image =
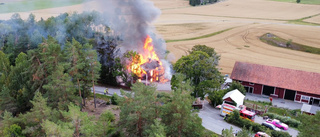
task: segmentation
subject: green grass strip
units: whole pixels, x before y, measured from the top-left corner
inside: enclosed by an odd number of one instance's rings
[[[260,40],[265,43],[270,45],[283,48],[290,49],[294,50],[299,51],[315,54],[320,55],[320,48],[313,47],[297,43],[293,42],[290,40],[286,40],[277,36],[272,34],[274,36],[271,38],[267,38],[267,36],[266,36],[268,33],[260,37]],[[294,45],[294,49],[293,46],[285,47],[279,46],[279,43],[283,44],[281,45],[286,45],[289,41],[290,45]]]
[[[319,16],[320,14],[317,14],[310,16],[299,19],[293,20],[288,20],[288,23],[293,24],[305,25],[316,26],[320,26],[320,24],[316,23],[314,23],[303,21],[304,20],[317,16]]]
[[[211,37],[222,33],[230,30],[234,28],[236,27],[234,27],[232,28],[230,28],[216,32],[212,33],[197,37],[183,39],[171,40],[166,40],[166,43],[175,42],[183,41],[187,41],[201,39]]]

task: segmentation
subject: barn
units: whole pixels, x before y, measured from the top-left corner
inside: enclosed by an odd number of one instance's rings
[[[297,102],[306,103],[313,105],[320,105],[320,73],[309,72],[284,68],[263,65],[241,62],[236,62],[235,64],[230,78],[235,81],[239,82],[244,86],[248,93],[264,95],[285,99],[290,100]]]

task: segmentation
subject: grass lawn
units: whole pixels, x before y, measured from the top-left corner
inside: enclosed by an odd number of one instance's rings
[[[309,4],[320,5],[320,0],[300,0],[300,4]],[[272,0],[274,1],[285,2],[296,3],[296,0]]]
[[[5,0],[4,1],[0,1],[0,13],[19,12],[23,12],[35,10],[44,9],[50,8],[68,6],[82,3],[86,0],[19,0],[15,1]]]
[[[244,105],[248,107],[249,108],[256,109],[260,111],[265,111],[265,106],[270,106],[270,103],[268,102],[254,101],[249,100],[245,100],[244,103]]]

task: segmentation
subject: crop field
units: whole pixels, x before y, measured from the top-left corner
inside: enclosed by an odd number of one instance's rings
[[[187,0],[150,0],[154,2],[155,6],[161,9],[162,14],[154,23],[157,33],[161,35],[167,42],[167,50],[174,56],[173,63],[176,61],[195,45],[200,44],[206,45],[215,49],[221,57],[219,66],[223,74],[231,74],[235,61],[239,61],[294,69],[320,73],[320,55],[313,54],[274,46],[261,42],[260,37],[267,33],[271,33],[286,40],[290,39],[294,42],[316,48],[320,48],[320,6],[315,4],[320,0],[308,0],[311,4],[303,4],[306,0],[301,0],[300,4],[293,2],[282,2],[267,0],[227,0],[215,4],[192,7]],[[64,12],[72,12],[74,11],[81,12],[91,7],[100,6],[95,3],[96,0],[92,0],[83,4],[73,5],[48,9],[44,9],[21,13],[21,17],[26,19],[29,13],[35,13],[36,19],[45,18],[58,15]],[[1,14],[0,19],[10,18],[11,14]]]
[[[24,12],[34,10],[44,9],[51,8],[67,6],[78,4],[79,4],[85,1],[86,0],[0,0],[0,13],[19,12]]]
[[[303,4],[318,4],[319,6],[320,2],[319,0],[300,0],[300,3]],[[296,0],[272,0],[274,1],[285,2],[296,3]]]
[[[318,39],[320,32],[319,18],[320,8],[318,5],[312,5],[292,3],[278,2],[266,0],[228,0],[217,4],[192,7],[186,7],[179,5],[174,8],[167,9],[161,6],[163,13],[155,24],[159,33],[163,35],[164,39],[168,41],[167,48],[171,53],[175,55],[175,61],[187,53],[186,51],[191,49],[193,45],[202,44],[215,48],[217,52],[221,55],[220,66],[222,74],[231,74],[235,61],[240,61],[287,68],[315,72],[320,73],[320,57],[319,55],[272,46],[261,41],[260,37],[267,33],[271,33],[287,40],[291,39],[292,41],[312,47],[320,48],[320,39]],[[222,31],[224,32],[208,37],[204,37],[212,34],[217,33]],[[189,4],[182,0],[179,2]],[[156,6],[158,1],[154,0]]]

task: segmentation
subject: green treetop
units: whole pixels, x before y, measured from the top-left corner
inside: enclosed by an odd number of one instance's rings
[[[177,61],[174,65],[174,67],[173,67],[175,71],[183,74],[186,75],[186,78],[191,80],[191,83],[195,88],[192,94],[195,97],[199,97],[204,98],[204,96],[208,90],[206,87],[211,85],[209,84],[217,85],[221,84],[223,82],[223,78],[217,67],[219,58],[213,50],[213,53],[209,52],[210,56],[205,52],[203,52],[203,46],[199,46],[202,47],[202,48],[195,48],[192,50],[188,56],[184,56]],[[211,88],[218,88],[215,86]]]
[[[155,92],[156,90],[155,86],[146,86],[142,83],[135,83],[132,87],[132,92],[128,93],[126,93],[123,91],[120,93],[126,97],[122,98],[119,98],[119,103],[121,107],[120,119],[119,124],[121,129],[125,130],[129,137],[130,136],[148,136],[147,131],[148,130],[150,130],[152,124],[153,126],[154,122],[154,119],[159,118],[160,112],[160,108],[159,110],[160,105],[158,101],[157,100],[157,96]]]
[[[204,128],[201,124],[202,122],[201,118],[198,117],[198,115],[192,112],[192,104],[194,100],[194,99],[190,94],[192,90],[192,88],[190,85],[190,81],[183,81],[187,78],[184,75],[180,74],[176,74],[175,77],[177,82],[176,89],[172,91],[171,100],[171,102],[168,102],[164,103],[163,107],[162,118],[161,116],[162,121],[166,126],[167,137],[168,136],[191,136],[195,137],[202,136],[204,132]]]

